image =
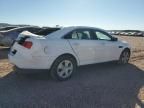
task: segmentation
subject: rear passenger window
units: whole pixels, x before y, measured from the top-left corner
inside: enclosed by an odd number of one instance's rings
[[[78,39],[77,33],[75,32],[71,32],[73,33],[70,33],[65,36],[64,35],[64,39]]]
[[[71,39],[78,39],[77,33],[75,32],[74,31],[71,35]]]
[[[91,39],[90,32],[91,31],[85,30],[78,30],[76,31],[75,31],[65,36],[64,39],[71,39],[84,40],[90,40]]]
[[[78,31],[78,38],[82,40],[82,39],[89,40],[90,38],[90,32],[88,31]]]

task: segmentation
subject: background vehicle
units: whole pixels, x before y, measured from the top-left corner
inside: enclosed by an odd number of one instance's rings
[[[15,26],[9,26],[5,27],[1,27],[0,30],[1,31],[3,31],[13,29],[18,27]]]
[[[37,31],[41,30],[41,28],[33,26],[29,26],[25,27],[20,27],[12,29],[5,31],[0,31],[0,44],[6,46],[10,47],[14,40],[18,37],[19,33],[21,33],[23,31],[29,31],[33,33],[37,32]]]
[[[61,80],[65,80],[71,77],[73,72],[75,71],[77,66],[91,64],[104,62],[113,61],[118,61],[118,62],[123,64],[128,63],[130,55],[130,47],[127,42],[120,41],[103,30],[101,29],[89,27],[66,27],[49,34],[49,35],[45,36],[45,37],[33,34],[29,32],[25,32],[21,33],[14,44],[11,48],[11,50],[9,54],[9,60],[15,65],[19,68],[24,69],[50,69],[51,76],[56,79]]]
[[[125,32],[120,32],[120,35],[125,35]]]
[[[142,32],[138,32],[137,31],[136,36],[143,36],[143,33]]]

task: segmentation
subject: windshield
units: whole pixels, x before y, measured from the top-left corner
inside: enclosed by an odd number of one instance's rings
[[[60,28],[45,28],[47,29],[43,29],[37,32],[34,33],[38,35],[46,36],[58,30],[60,30]]]

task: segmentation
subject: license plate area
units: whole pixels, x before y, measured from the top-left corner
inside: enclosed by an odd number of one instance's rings
[[[10,50],[10,55],[14,56],[17,52],[17,50],[13,49]]]

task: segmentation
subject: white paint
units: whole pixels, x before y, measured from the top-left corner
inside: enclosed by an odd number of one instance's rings
[[[11,51],[13,50],[17,50],[17,53],[14,55],[8,54],[10,62],[17,66],[17,67],[25,69],[50,69],[53,63],[56,59],[58,57],[63,54],[69,54],[73,55],[76,59],[78,63],[78,66],[82,65],[91,64],[97,63],[110,61],[114,60],[118,60],[122,51],[126,48],[130,48],[130,47],[127,42],[117,41],[95,40],[75,40],[69,39],[69,40],[61,38],[66,34],[69,33],[69,32],[78,28],[89,28],[94,29],[101,30],[101,29],[89,27],[67,27],[50,34],[50,35],[43,37],[27,32],[22,32],[17,39],[17,40],[21,37],[26,35],[32,37],[27,39],[28,40],[33,42],[33,45],[31,49],[29,49],[25,48],[17,43],[16,43],[12,46]],[[123,46],[123,48],[119,48],[119,46]]]

